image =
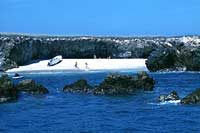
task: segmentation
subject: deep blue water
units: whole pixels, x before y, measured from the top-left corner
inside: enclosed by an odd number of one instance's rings
[[[25,78],[30,78],[42,84],[49,89],[50,93],[44,96],[33,96],[26,94],[21,94],[19,99],[17,102],[0,105],[0,132],[67,132],[71,131],[76,132],[99,132],[97,131],[106,132],[174,132],[200,132],[200,106],[198,105],[161,104],[157,103],[157,97],[161,94],[168,93],[173,90],[176,90],[179,94],[182,97],[191,92],[196,88],[200,87],[200,73],[151,73],[151,75],[157,82],[153,92],[140,93],[130,96],[110,97],[112,96],[97,96],[81,94],[76,94],[64,93],[61,91],[64,85],[72,82],[78,79],[83,78],[87,79],[91,85],[95,85],[101,82],[108,72],[96,72],[92,73],[74,73],[40,74],[25,74]],[[130,72],[123,72],[123,74],[135,74]]]

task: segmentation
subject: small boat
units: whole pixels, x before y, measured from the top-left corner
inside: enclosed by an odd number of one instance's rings
[[[57,56],[53,58],[48,62],[48,66],[53,66],[59,64],[61,61],[62,63],[62,56],[60,55],[58,56]]]
[[[24,78],[24,76],[20,76],[18,73],[14,73],[16,74],[11,78],[16,79],[20,79]]]

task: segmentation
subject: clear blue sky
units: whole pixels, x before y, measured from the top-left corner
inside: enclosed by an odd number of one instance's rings
[[[35,34],[79,35],[123,35],[127,36],[148,35],[177,35],[196,34],[200,34],[200,0],[0,0],[0,32],[28,33]]]

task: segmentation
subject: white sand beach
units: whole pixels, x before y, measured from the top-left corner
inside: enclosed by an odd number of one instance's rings
[[[64,60],[60,63],[54,66],[49,66],[47,65],[49,61],[50,60],[44,60],[31,64],[25,66],[21,66],[18,68],[7,70],[7,73],[11,73],[30,72],[41,72],[68,71],[98,71],[117,70],[127,70],[144,71],[148,71],[145,64],[146,59],[62,59]],[[77,66],[78,68],[75,67],[75,63],[77,62]],[[87,67],[86,65],[87,62]]]

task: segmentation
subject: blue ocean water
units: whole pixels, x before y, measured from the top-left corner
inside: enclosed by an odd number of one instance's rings
[[[156,85],[153,92],[137,93],[131,96],[97,96],[81,94],[77,94],[63,93],[62,90],[65,84],[71,83],[81,78],[87,79],[91,85],[95,85],[101,82],[109,72],[103,72],[67,73],[63,73],[49,74],[24,74],[25,78],[29,78],[33,79],[37,82],[42,84],[49,89],[50,93],[43,96],[34,96],[23,93],[17,102],[0,105],[0,132],[80,132],[182,132],[200,132],[200,109],[199,105],[160,104],[157,101],[157,97],[161,94],[166,94],[173,90],[177,91],[181,98],[194,90],[196,88],[200,87],[200,73],[149,73],[156,81]],[[123,74],[129,74],[134,75],[134,72],[120,72]]]

